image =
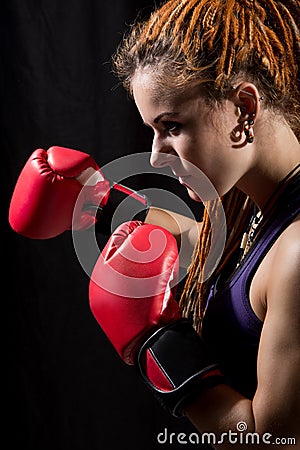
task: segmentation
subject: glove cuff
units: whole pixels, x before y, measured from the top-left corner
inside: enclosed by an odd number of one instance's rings
[[[97,210],[95,231],[108,236],[122,223],[131,220],[136,220],[144,222],[150,207],[150,200],[144,195],[127,187],[117,183],[113,183],[111,187],[108,199],[103,207],[99,206]],[[117,214],[114,218],[115,213],[118,208]]]
[[[160,329],[155,332],[143,345],[138,355],[138,366],[144,380],[162,406],[170,412],[174,417],[180,417],[184,415],[183,409],[190,399],[205,389],[222,383],[223,377],[218,364],[210,355],[202,339],[194,329],[191,323],[186,319],[182,319]]]

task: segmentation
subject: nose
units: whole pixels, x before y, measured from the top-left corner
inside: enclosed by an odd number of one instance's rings
[[[175,152],[173,148],[164,140],[163,140],[156,136],[154,136],[152,144],[152,150],[150,160],[150,164],[155,168],[160,168],[168,166],[170,166],[175,154]]]

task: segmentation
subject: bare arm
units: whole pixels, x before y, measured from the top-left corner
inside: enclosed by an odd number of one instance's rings
[[[168,230],[175,237],[180,248],[180,264],[182,267],[186,267],[190,264],[192,253],[200,232],[202,224],[193,219],[174,212],[154,207],[151,207],[147,215],[145,222],[147,223],[161,226]]]
[[[248,427],[247,432],[263,434],[268,433],[272,435],[269,439],[272,444],[276,439],[287,438],[295,438],[297,443],[290,448],[300,449],[300,274],[300,220],[289,227],[289,232],[282,236],[276,250],[273,264],[266,285],[267,310],[262,332],[259,350],[257,371],[258,377],[258,387],[253,402],[245,398],[228,386],[221,385],[205,392],[186,408],[187,416],[200,432],[213,432],[219,437],[230,430],[237,432],[237,423],[241,421],[246,422]],[[216,444],[215,448],[227,449],[233,447],[225,437],[223,445]],[[259,444],[254,448],[269,448],[269,444]],[[276,445],[276,448],[288,448],[285,440],[285,445]],[[247,445],[238,445],[234,448],[248,448]]]

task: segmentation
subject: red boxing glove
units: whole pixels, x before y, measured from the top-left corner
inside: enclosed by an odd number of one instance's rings
[[[189,321],[182,318],[174,294],[178,268],[178,257],[176,239],[163,228],[136,221],[125,223],[118,227],[111,237],[96,263],[92,274],[89,291],[91,309],[97,321],[123,360],[128,364],[137,364],[146,383],[160,403],[177,418],[184,414],[184,407],[191,398],[203,390],[222,382],[222,376],[217,363],[211,356],[204,343]]]
[[[97,164],[91,156],[76,150],[55,146],[46,151],[40,148],[33,152],[23,169],[16,184],[11,200],[9,212],[9,221],[12,228],[18,233],[24,236],[35,239],[45,239],[54,237],[70,229],[80,230],[89,228],[99,222],[98,232],[105,234],[111,234],[110,226],[112,217],[117,206],[125,197],[129,198],[136,208],[136,203],[147,212],[148,204],[146,197],[116,183],[111,184],[104,176]]]
[[[163,228],[143,223],[138,221],[124,223],[117,228],[107,243],[95,265],[92,273],[89,290],[90,306],[94,316],[121,357],[128,364],[134,364],[137,353],[151,331],[180,318],[179,308],[174,298],[174,292],[177,279],[178,267],[178,253],[176,240],[170,233]]]

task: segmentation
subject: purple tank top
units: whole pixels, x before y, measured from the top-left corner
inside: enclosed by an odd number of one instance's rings
[[[225,283],[216,282],[212,286],[208,297],[201,335],[220,362],[227,383],[248,398],[252,398],[256,390],[257,384],[257,374],[256,365],[259,342],[263,324],[253,311],[249,298],[249,288],[254,275],[261,261],[281,234],[300,212],[300,176],[296,175],[281,194],[272,215],[262,228],[243,261],[230,278]]]

